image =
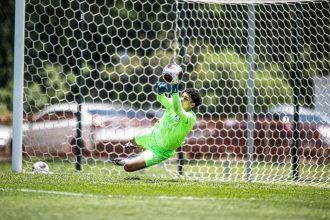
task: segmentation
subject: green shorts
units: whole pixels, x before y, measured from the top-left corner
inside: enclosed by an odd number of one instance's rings
[[[165,150],[161,147],[157,146],[156,145],[152,138],[151,130],[147,129],[138,134],[135,138],[135,143],[139,145],[140,148],[146,149],[141,154],[145,161],[146,165],[146,167],[149,167],[153,165],[158,164],[167,159],[173,156],[175,152],[174,150]]]

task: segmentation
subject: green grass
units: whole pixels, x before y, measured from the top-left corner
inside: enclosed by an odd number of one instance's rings
[[[115,175],[107,174],[97,174],[75,173],[61,174],[57,173],[48,175],[24,173],[20,174],[11,172],[9,166],[0,165],[0,219],[96,219],[169,219],[173,220],[178,219],[224,219],[228,220],[237,219],[251,219],[255,220],[272,219],[316,219],[330,219],[330,192],[328,188],[259,183],[235,182],[202,182],[182,179],[160,178],[149,177],[139,173]]]
[[[191,179],[202,178],[206,180],[233,181],[245,181],[247,174],[247,161],[243,160],[218,161],[210,160],[187,160],[184,164],[184,176]],[[291,163],[280,163],[259,161],[255,161],[252,165],[252,177],[254,181],[263,182],[267,181],[280,182],[291,182],[293,174]],[[330,173],[330,164],[305,164],[301,163],[299,166],[299,184],[324,186],[330,187],[329,183]],[[119,175],[123,172],[121,167],[114,166],[112,163],[107,162],[103,159],[94,160],[93,158],[89,158],[83,161],[82,169],[84,173],[95,173],[115,175]],[[166,163],[154,166],[143,172],[144,176],[153,177],[172,177],[177,176],[178,165],[176,160],[168,160]],[[46,160],[50,166],[51,171],[55,173],[75,173],[75,159],[71,158],[70,160]],[[30,171],[33,163],[40,159],[35,158],[34,160],[26,159],[23,163],[23,171]],[[8,162],[3,165],[10,169]]]

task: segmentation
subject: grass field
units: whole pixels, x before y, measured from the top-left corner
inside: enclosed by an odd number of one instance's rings
[[[330,219],[330,190],[326,188],[289,185],[252,183],[242,182],[201,182],[188,180],[164,178],[151,178],[139,173],[117,175],[76,173],[64,174],[20,174],[11,172],[9,166],[0,166],[0,219],[111,219],[199,219],[252,219],[256,220],[267,219],[309,219],[313,220],[324,219]]]

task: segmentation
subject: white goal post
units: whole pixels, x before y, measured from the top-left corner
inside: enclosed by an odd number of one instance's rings
[[[174,157],[158,166],[146,170],[142,175],[181,177],[203,180],[281,182],[322,185],[329,187],[330,165],[330,132],[329,95],[319,93],[330,80],[330,19],[330,3],[326,1],[242,0],[238,1],[220,0],[177,0],[169,1],[115,0],[67,0],[16,0],[14,91],[14,112],[12,158],[12,169],[16,172],[29,172],[32,163],[39,160],[48,161],[52,172],[71,172],[77,170],[89,172],[120,173],[124,171],[108,162],[117,156],[129,156],[140,151],[130,151],[123,148],[126,141],[142,129],[152,126],[162,115],[163,110],[155,97],[154,84],[159,79],[163,67],[172,61],[180,64],[185,72],[181,88],[194,87],[200,91],[203,101],[196,111],[198,123]]]
[[[23,106],[23,99],[24,77],[24,32],[25,24],[24,26],[25,18],[25,4],[24,0],[17,0],[15,4],[15,29],[14,52],[14,63],[15,61],[14,70],[14,91],[13,114],[13,129],[12,154],[12,170],[15,172],[22,172],[22,138]]]

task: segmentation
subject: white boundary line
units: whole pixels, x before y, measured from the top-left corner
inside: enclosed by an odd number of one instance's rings
[[[30,189],[22,188],[18,189],[12,188],[0,188],[0,191],[7,192],[11,191],[12,192],[34,193],[39,194],[57,195],[66,196],[80,197],[97,198],[103,198],[124,199],[122,198],[129,199],[135,199],[144,200],[148,199],[169,200],[175,200],[194,201],[192,200],[199,201],[279,201],[281,200],[273,199],[269,199],[263,198],[259,199],[251,197],[252,198],[228,198],[208,197],[204,197],[182,196],[141,196],[119,195],[108,195],[88,194],[71,192],[57,191],[46,190]],[[299,200],[293,200],[296,202],[303,202],[305,201]]]
[[[221,198],[209,197],[197,197],[185,196],[181,197],[171,196],[137,196],[117,195],[106,195],[88,194],[71,192],[55,191],[42,190],[28,189],[20,188],[22,189],[6,188],[0,188],[0,191],[10,191],[15,192],[34,193],[41,194],[58,195],[67,196],[80,197],[101,198],[121,198],[142,199],[150,199],[171,200],[210,200],[208,201],[222,200]],[[223,200],[227,200],[229,199],[225,199]]]

